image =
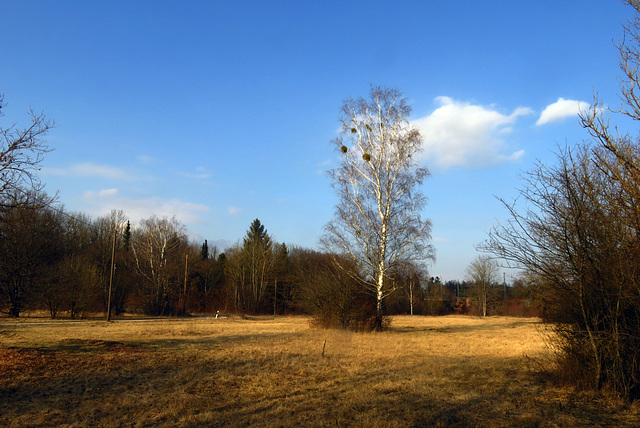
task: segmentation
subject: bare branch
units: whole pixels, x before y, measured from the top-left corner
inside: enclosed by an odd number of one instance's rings
[[[335,219],[326,226],[322,241],[329,252],[339,254],[350,260],[358,269],[355,273],[377,297],[379,317],[381,315],[383,298],[392,292],[393,287],[387,279],[389,271],[402,261],[433,259],[434,252],[430,243],[431,222],[421,219],[420,213],[427,201],[420,189],[422,182],[429,174],[428,170],[417,165],[416,156],[422,145],[422,138],[419,132],[409,124],[410,105],[398,90],[378,87],[371,87],[369,99],[360,98],[346,100],[341,110],[341,135],[333,141],[334,149],[343,157],[342,165],[329,172],[340,200],[336,208]]]
[[[43,186],[37,174],[45,154],[51,150],[45,143],[43,138],[50,129],[55,126],[54,122],[47,119],[43,113],[38,113],[30,109],[30,124],[25,128],[18,128],[15,124],[6,128],[0,127],[0,204],[10,203],[7,199],[8,193],[20,189],[32,189],[37,191],[42,190]],[[3,104],[4,97],[0,94],[0,117]]]

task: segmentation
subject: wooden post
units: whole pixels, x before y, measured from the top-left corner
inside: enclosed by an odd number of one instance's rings
[[[183,301],[182,310],[183,314],[186,314],[186,306],[187,288],[188,268],[188,252],[185,256],[185,269],[184,282]]]
[[[117,228],[114,228],[114,232],[112,250],[111,266],[110,273],[109,289],[108,294],[107,317],[107,322],[111,322],[111,306],[112,286],[114,274],[115,261],[114,263],[115,255],[115,249],[117,232]]]
[[[410,291],[410,314],[413,315],[413,279],[411,279],[409,283]]]
[[[276,315],[276,311],[277,295],[277,279],[275,279],[274,284],[274,310],[273,314],[274,316]]]

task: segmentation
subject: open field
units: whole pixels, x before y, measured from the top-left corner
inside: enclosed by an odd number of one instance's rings
[[[154,322],[100,322],[37,324],[22,323],[0,326],[0,426],[18,427],[38,426],[398,426],[640,426],[640,405],[628,405],[600,394],[579,392],[552,384],[543,369],[549,356],[536,320],[519,318],[431,317],[393,317],[390,332],[367,334],[313,329],[304,317],[161,320]]]

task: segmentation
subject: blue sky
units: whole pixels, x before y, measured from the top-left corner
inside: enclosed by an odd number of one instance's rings
[[[0,90],[7,104],[1,124],[26,123],[29,105],[58,123],[47,139],[54,151],[46,156],[42,177],[50,194],[58,190],[66,209],[99,216],[120,208],[134,221],[151,216],[175,216],[186,225],[193,238],[225,245],[241,239],[252,220],[258,217],[278,242],[315,248],[326,223],[332,219],[336,199],[326,172],[340,161],[328,143],[337,136],[339,108],[345,98],[367,95],[370,83],[399,88],[410,101],[414,110],[412,119],[426,139],[421,161],[433,172],[422,188],[430,201],[423,214],[432,220],[437,259],[430,273],[447,279],[464,279],[467,265],[478,254],[473,247],[484,239],[491,226],[507,217],[496,197],[515,197],[520,175],[538,161],[551,161],[557,146],[584,140],[588,136],[576,119],[577,106],[590,104],[595,89],[610,106],[619,104],[617,49],[623,24],[632,17],[632,9],[617,0],[548,1],[528,2],[500,1],[61,1],[0,0]]]

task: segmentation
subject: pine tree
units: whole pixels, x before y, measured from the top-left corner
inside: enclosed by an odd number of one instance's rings
[[[200,254],[201,260],[207,260],[209,257],[209,252],[208,243],[206,239],[202,245]]]
[[[243,249],[245,264],[247,270],[248,276],[249,295],[250,309],[254,311],[260,311],[265,296],[268,283],[273,270],[273,243],[265,228],[257,218],[251,224],[246,236],[243,241]]]
[[[123,233],[123,247],[125,251],[129,251],[130,250],[131,240],[131,228],[130,223],[128,220]]]

